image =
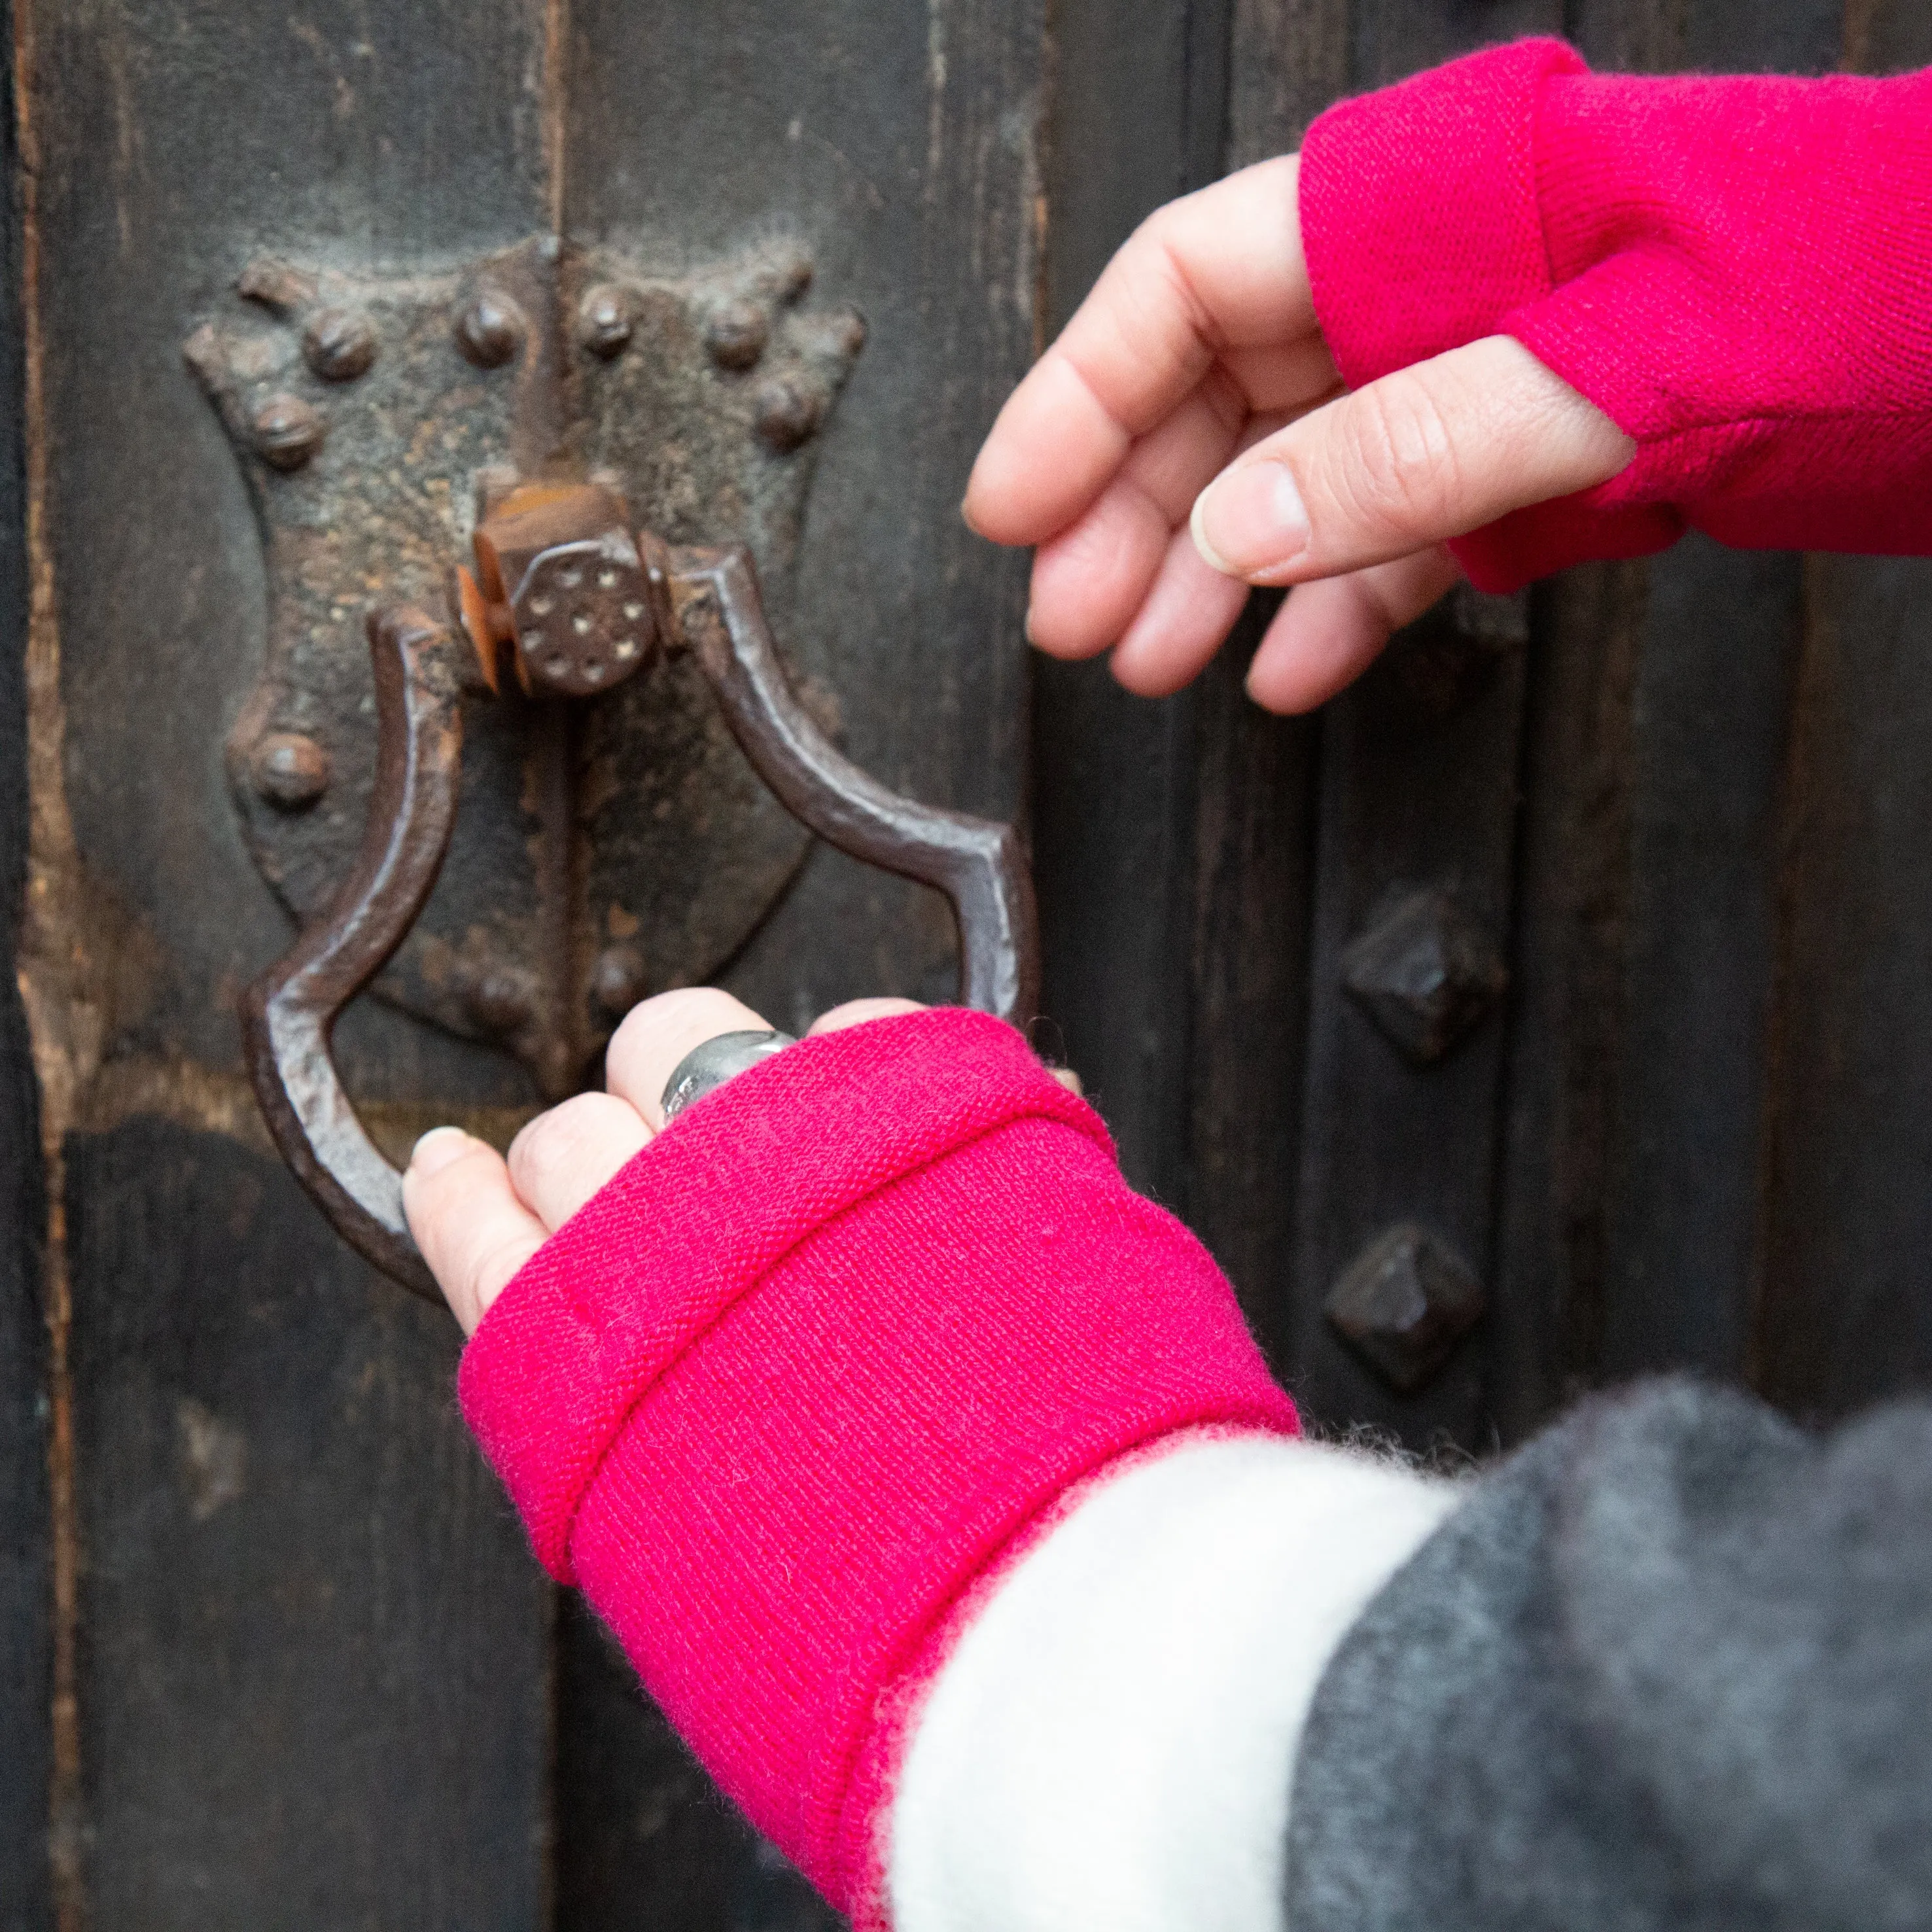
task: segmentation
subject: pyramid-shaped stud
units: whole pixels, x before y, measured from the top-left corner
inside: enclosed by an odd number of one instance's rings
[[[1351,1346],[1397,1390],[1411,1394],[1436,1375],[1486,1306],[1486,1292],[1472,1270],[1448,1245],[1424,1228],[1406,1222],[1391,1227],[1370,1242],[1338,1278],[1323,1304],[1326,1317]]]
[[[1388,1038],[1418,1064],[1430,1064],[1442,1059],[1484,1019],[1507,985],[1508,971],[1492,940],[1482,925],[1439,888],[1404,890],[1388,902],[1377,918],[1344,950],[1340,962],[1343,986]]]

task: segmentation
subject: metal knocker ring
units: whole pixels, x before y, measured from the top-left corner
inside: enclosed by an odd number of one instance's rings
[[[245,1059],[271,1134],[291,1168],[344,1239],[380,1270],[420,1295],[440,1298],[404,1220],[400,1173],[370,1139],[342,1084],[330,1048],[338,1016],[398,950],[434,888],[454,824],[461,767],[461,690],[481,650],[494,688],[493,642],[513,644],[516,672],[527,687],[546,675],[528,634],[516,635],[513,608],[529,586],[581,554],[647,560],[652,614],[641,622],[694,656],[737,743],[764,783],[808,829],[849,855],[940,890],[952,902],[959,932],[961,1003],[1016,1021],[1031,1016],[1037,990],[1034,891],[1022,847],[1012,826],[911,802],[880,785],[840,754],[796,699],[764,616],[751,560],[744,550],[672,550],[650,538],[610,528],[539,548],[514,584],[490,576],[494,551],[479,538],[482,581],[464,575],[460,625],[408,607],[383,609],[369,618],[379,737],[376,779],[358,860],[342,887],[280,962],[250,988],[242,1003]],[[617,668],[580,653],[568,663],[548,659],[552,695],[587,692]],[[635,621],[610,647],[627,671],[640,654]],[[537,506],[553,526],[568,493],[559,491]]]

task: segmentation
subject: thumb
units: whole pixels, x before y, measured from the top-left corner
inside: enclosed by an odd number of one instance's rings
[[[1260,584],[1292,584],[1396,559],[1483,526],[1512,510],[1592,487],[1618,473],[1634,456],[1636,446],[1611,420],[1511,338],[1493,336],[1400,370],[1318,408],[1246,451],[1196,499],[1192,523],[1195,541],[1205,560],[1226,574]]]

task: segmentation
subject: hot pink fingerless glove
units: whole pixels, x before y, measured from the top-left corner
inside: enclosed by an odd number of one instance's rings
[[[974,1012],[938,1010],[808,1040],[740,1076],[681,1116],[542,1250],[493,1306],[462,1360],[462,1405],[555,1577],[580,1584],[622,1642],[650,1691],[725,1790],[834,1903],[864,1918],[878,1916],[878,1831],[911,1715],[975,1594],[1100,1471],[1181,1431],[1223,1427],[1294,1432],[1294,1408],[1270,1379],[1224,1279],[1182,1226],[1126,1186],[1098,1117],[1047,1074],[1012,1028]]]
[[[1595,490],[1516,513],[1452,546],[1478,586],[1504,591],[1571,562],[1660,550],[1692,526],[1734,546],[1932,554],[1932,70],[1893,79],[1594,76],[1563,43],[1537,39],[1481,53],[1328,110],[1309,131],[1300,176],[1300,218],[1318,317],[1339,368],[1352,387],[1490,334],[1512,335],[1617,422],[1640,446],[1634,463]]]

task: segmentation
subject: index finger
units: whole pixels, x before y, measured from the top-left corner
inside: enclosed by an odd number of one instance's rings
[[[454,1128],[441,1128],[418,1141],[402,1183],[404,1206],[412,1234],[466,1334],[473,1332],[501,1291],[543,1244],[549,1232],[518,1197],[503,1159],[494,1149]]]
[[[1257,164],[1156,211],[1120,248],[1054,344],[1006,403],[974,465],[963,509],[970,526],[995,542],[1020,544],[1044,542],[1088,507],[1121,465],[1135,440],[1163,419],[1193,388],[1216,358],[1227,350],[1291,343],[1317,329],[1297,214],[1298,158],[1290,155]]]

